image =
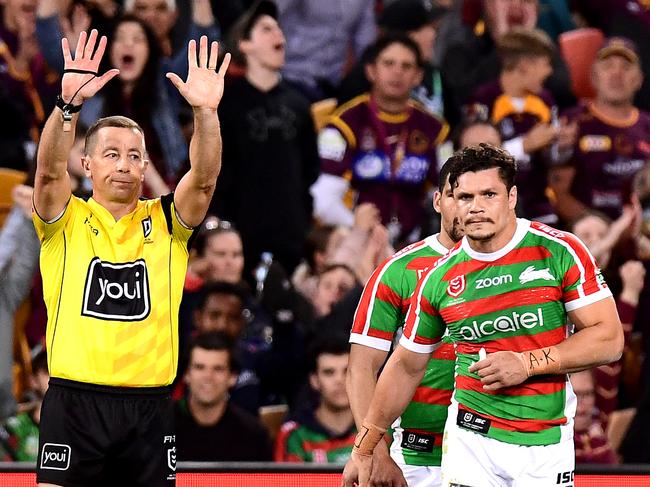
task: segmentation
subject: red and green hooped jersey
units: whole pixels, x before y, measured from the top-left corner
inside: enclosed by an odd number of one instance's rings
[[[339,464],[345,464],[350,457],[357,431],[353,422],[347,432],[336,436],[317,421],[312,413],[304,415],[302,420],[285,422],[282,426],[276,441],[274,460],[280,462],[334,463]]]
[[[557,345],[566,338],[568,331],[568,312],[612,296],[592,256],[582,242],[570,233],[561,232],[538,222],[518,219],[516,233],[503,249],[486,255],[472,250],[464,239],[419,280],[400,344],[413,351],[427,353],[440,341],[446,330],[456,345],[457,361],[454,399],[469,418],[479,416],[487,436],[504,442],[522,445],[550,445],[572,436],[572,420],[575,410],[575,397],[565,375],[533,376],[521,385],[490,392],[484,390],[478,376],[469,372],[468,367],[479,359],[478,352],[482,347],[488,353],[505,350],[518,352]]]
[[[434,235],[403,249],[380,265],[375,271],[366,285],[356,312],[350,338],[350,342],[389,352],[397,331],[403,325],[410,300],[418,280],[447,250]],[[429,361],[425,375],[414,396],[402,415],[393,425],[393,439],[390,452],[396,460],[403,464],[421,466],[440,466],[442,437],[454,383],[454,349],[450,340],[446,340],[435,351]]]

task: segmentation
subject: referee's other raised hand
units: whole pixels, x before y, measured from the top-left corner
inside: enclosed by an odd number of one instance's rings
[[[176,74],[171,72],[166,75],[190,105],[195,109],[205,109],[216,110],[222,98],[224,87],[224,78],[232,56],[227,52],[218,71],[217,70],[219,44],[213,41],[209,47],[207,36],[201,36],[200,40],[198,58],[196,40],[190,40],[188,47],[188,62],[189,66],[187,78],[185,82]]]
[[[67,37],[61,40],[64,63],[64,73],[61,83],[61,95],[65,103],[79,105],[93,96],[110,80],[119,73],[119,69],[111,69],[100,76],[98,70],[107,45],[107,37],[102,35],[97,46],[98,31],[93,29],[89,35],[84,31],[80,33],[73,59]]]

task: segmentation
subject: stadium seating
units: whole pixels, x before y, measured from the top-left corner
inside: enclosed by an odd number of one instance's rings
[[[593,28],[580,28],[563,33],[559,37],[559,45],[561,53],[569,70],[574,94],[580,99],[587,98],[593,98],[595,94],[594,90],[591,84],[591,68],[597,52],[603,44],[604,40],[604,35],[599,29]]]

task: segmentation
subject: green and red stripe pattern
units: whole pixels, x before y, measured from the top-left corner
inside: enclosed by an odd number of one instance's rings
[[[421,278],[408,313],[401,344],[410,350],[422,353],[432,350],[446,331],[456,345],[457,361],[454,398],[461,408],[490,419],[491,423],[487,436],[506,442],[523,445],[546,445],[560,442],[562,425],[568,424],[567,407],[575,401],[572,392],[566,389],[566,375],[533,377],[520,385],[493,392],[483,390],[479,377],[468,371],[469,366],[479,360],[478,351],[483,348],[489,353],[503,350],[522,351],[557,345],[566,338],[568,330],[567,312],[612,296],[593,258],[582,242],[570,234],[558,231],[540,223],[519,219],[514,237],[503,250],[490,254],[479,254],[471,249],[465,239]]]
[[[350,339],[351,342],[386,351],[390,350],[396,334],[403,325],[410,300],[418,280],[447,250],[437,240],[435,235],[424,240],[410,245],[382,263],[374,272],[365,287],[356,312]],[[454,369],[455,353],[453,344],[448,340],[433,353],[422,381],[405,411],[393,426],[393,442],[390,449],[398,460],[407,465],[426,466],[439,466],[441,461],[441,439],[454,384]],[[414,432],[434,439],[432,451],[417,451],[401,446],[403,435]]]

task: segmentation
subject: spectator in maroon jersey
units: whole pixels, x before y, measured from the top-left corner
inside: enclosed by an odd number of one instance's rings
[[[539,6],[537,0],[483,0],[482,5],[482,17],[468,25],[464,25],[453,34],[454,39],[450,40],[449,45],[444,54],[441,65],[443,77],[447,84],[445,96],[450,102],[460,108],[477,87],[498,78],[499,65],[496,44],[503,35],[515,28],[533,29],[537,23]],[[571,91],[569,73],[559,53],[555,52],[552,57],[553,72],[545,84],[561,107],[569,107],[576,101]],[[453,123],[458,121],[449,120]]]
[[[388,228],[392,245],[417,240],[424,217],[424,203],[427,186],[437,183],[437,148],[447,138],[448,124],[429,113],[422,105],[410,100],[411,90],[420,83],[422,76],[422,60],[416,43],[407,36],[396,34],[381,37],[373,46],[366,65],[366,72],[372,84],[370,92],[359,96],[337,109],[327,126],[320,132],[318,141],[322,174],[311,189],[314,199],[315,215],[325,223],[352,226],[354,219],[353,211],[346,206],[345,195],[351,188],[355,195],[354,206],[368,202],[378,207],[382,223]]]
[[[423,104],[433,113],[442,117],[447,107],[444,101],[444,86],[439,67],[433,64],[434,54],[438,29],[441,24],[448,9],[438,2],[430,0],[396,0],[386,4],[377,20],[381,35],[393,32],[400,32],[406,34],[418,44],[424,62],[422,82],[412,91],[412,96]],[[368,53],[367,50],[359,61],[348,73],[339,86],[337,97],[338,103],[342,104],[355,97],[369,90],[370,83],[366,76],[364,67]]]
[[[559,126],[558,109],[551,93],[544,88],[544,81],[553,72],[551,62],[554,49],[552,41],[543,31],[536,29],[513,28],[497,41],[497,49],[502,68],[498,80],[483,85],[476,89],[464,111],[471,118],[490,120],[498,129],[503,140],[503,147],[517,159],[517,187],[521,190],[518,203],[518,216],[554,225],[558,219],[546,194],[547,169],[559,160],[559,152],[573,145],[576,125]],[[557,144],[556,151],[551,150],[552,144]]]
[[[572,156],[567,165],[554,169],[551,174],[550,182],[556,196],[556,210],[559,216],[566,221],[571,221],[578,217],[588,208],[599,210],[615,220],[620,216],[624,206],[630,202],[631,187],[634,176],[644,165],[646,159],[650,158],[650,114],[641,111],[633,105],[634,96],[641,86],[643,79],[636,47],[631,41],[623,38],[610,38],[599,51],[592,69],[592,82],[596,90],[595,100],[580,105],[566,114],[569,119],[577,121],[578,132]]]
[[[594,463],[607,464],[613,464],[618,463],[614,452],[608,442],[604,427],[599,418],[598,410],[595,403],[596,396],[594,380],[591,369],[571,374],[570,378],[573,390],[577,398],[577,406],[574,427],[574,436],[576,464]]]
[[[642,262],[635,260],[629,260],[620,265],[621,259],[625,257],[613,253],[622,236],[629,246],[631,242],[628,238],[637,217],[631,207],[626,207],[621,217],[612,223],[605,215],[590,210],[572,224],[571,231],[585,243],[603,270],[607,282],[614,283],[621,282],[620,286],[612,285],[618,313],[623,327],[625,337],[624,354],[619,361],[598,367],[593,370],[593,378],[596,383],[595,403],[601,416],[602,425],[607,425],[609,415],[622,406],[626,408],[639,394],[639,390],[630,390],[624,385],[630,381],[624,381],[626,373],[625,367],[630,367],[629,374],[636,374],[639,360],[631,354],[631,337],[646,273]],[[619,392],[619,386],[623,386],[623,397]],[[637,389],[641,385],[634,385]],[[626,360],[626,356],[631,360]]]

